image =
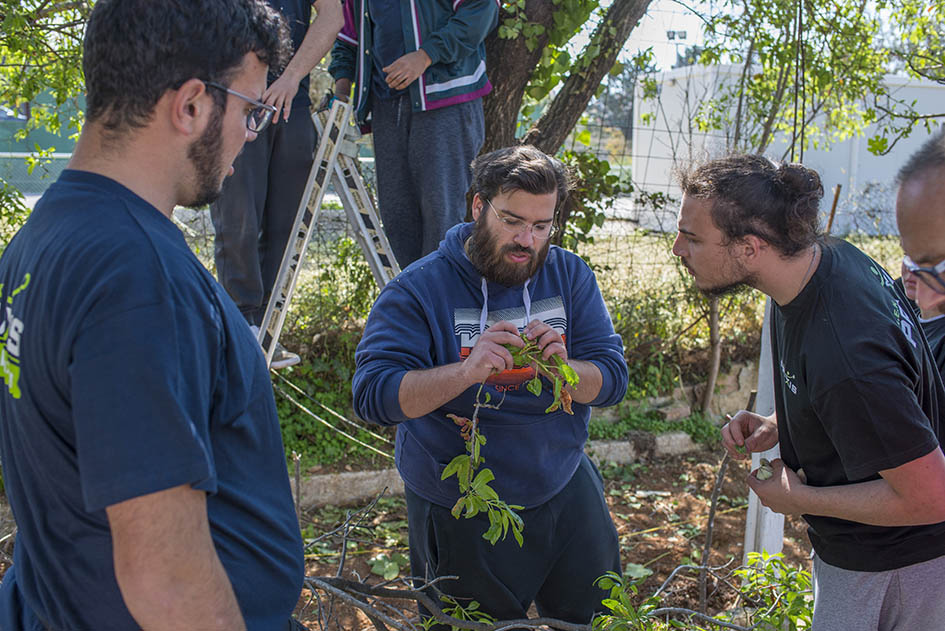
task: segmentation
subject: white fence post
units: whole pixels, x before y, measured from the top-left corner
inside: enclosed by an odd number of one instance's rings
[[[770,554],[780,553],[783,546],[784,516],[774,512],[762,505],[754,492],[749,490],[749,502],[746,519],[743,563],[747,563],[748,552],[766,551]],[[759,361],[757,392],[755,412],[762,415],[770,415],[774,410],[775,405],[774,394],[774,376],[770,344],[770,335],[771,301],[767,298],[766,303]],[[752,454],[752,470],[759,466],[761,456],[771,460],[780,456],[779,447],[775,447],[765,452]]]

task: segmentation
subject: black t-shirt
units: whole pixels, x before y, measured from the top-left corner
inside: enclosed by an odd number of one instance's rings
[[[298,50],[306,34],[310,24],[312,0],[267,0],[269,5],[282,13],[289,27],[293,46],[293,53]],[[306,106],[310,104],[309,92],[310,82],[309,76],[307,74],[299,83],[299,88],[292,102],[292,107]],[[275,81],[282,72],[272,68],[268,78],[269,84]]]
[[[830,240],[822,244],[823,257],[812,279],[792,302],[772,310],[772,345],[776,379],[775,397],[782,459],[791,469],[803,468],[811,486],[834,486],[879,479],[879,471],[898,467],[939,448],[943,427],[941,415],[945,412],[945,391],[916,317],[884,268],[845,241]],[[828,517],[805,515],[812,544],[819,556],[829,564],[855,571],[885,571],[945,555],[945,523],[912,527],[879,527]]]
[[[945,315],[940,315],[925,321],[920,318],[920,323],[925,334],[935,362],[940,374],[945,373]]]

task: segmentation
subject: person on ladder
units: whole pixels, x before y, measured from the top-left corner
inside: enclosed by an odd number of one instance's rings
[[[343,24],[340,0],[267,0],[268,4],[281,12],[288,22],[295,53],[281,74],[270,73],[263,102],[276,108],[271,123],[237,159],[220,197],[210,208],[215,234],[214,255],[218,278],[257,335],[275,282],[314,158],[316,134],[310,115],[309,74],[329,49]],[[278,345],[270,367],[278,369],[299,363],[300,357]],[[312,5],[318,14],[310,24]]]
[[[345,24],[332,50],[329,71],[335,81],[335,96],[347,100],[355,82],[355,116],[363,132],[373,131],[379,212],[395,258],[402,268],[437,249],[447,230],[466,219],[466,194],[471,183],[469,165],[479,152],[485,139],[482,97],[493,89],[485,73],[485,38],[497,25],[498,7],[496,0],[429,0],[425,2],[388,0],[345,0],[344,12]]]

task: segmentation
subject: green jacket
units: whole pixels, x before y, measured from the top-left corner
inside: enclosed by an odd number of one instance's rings
[[[485,71],[485,38],[498,23],[498,0],[401,0],[401,21],[406,52],[412,52],[422,48],[433,62],[421,76],[408,87],[413,111],[426,111],[477,99],[490,92],[492,88]],[[344,0],[345,23],[332,50],[329,71],[335,80],[347,78],[355,84],[355,111],[358,124],[368,129],[371,109],[372,33],[367,0]]]

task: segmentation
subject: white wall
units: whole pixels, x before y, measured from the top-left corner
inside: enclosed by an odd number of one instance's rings
[[[718,86],[738,82],[742,68],[735,66],[691,66],[657,74],[660,95],[658,99],[642,100],[639,92],[635,97],[632,180],[646,191],[668,193],[678,199],[680,193],[673,174],[675,166],[722,155],[734,132],[731,128],[702,132],[691,127],[691,121],[703,102],[720,97]],[[807,147],[804,152],[804,164],[819,171],[825,188],[824,213],[829,212],[835,185],[842,185],[834,231],[842,233],[857,230],[873,233],[895,233],[894,207],[896,174],[901,165],[929,137],[923,126],[916,126],[910,136],[899,141],[887,155],[877,157],[867,150],[867,140],[879,132],[873,124],[857,136],[819,148]],[[945,85],[888,75],[885,80],[893,96],[913,105],[920,114],[945,113]],[[788,141],[783,134],[772,143],[767,152],[771,157],[780,158],[789,150]],[[665,227],[667,218],[641,215],[635,218],[648,227]],[[737,104],[733,101],[725,104],[733,118]],[[795,159],[799,159],[800,148],[795,147]]]

